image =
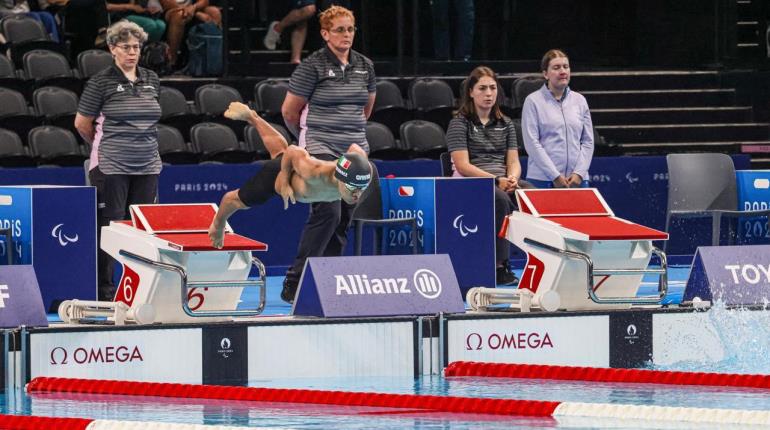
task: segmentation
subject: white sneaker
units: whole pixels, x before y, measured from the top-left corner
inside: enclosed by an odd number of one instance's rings
[[[268,50],[276,50],[277,45],[280,41],[281,34],[275,30],[275,27],[278,23],[278,21],[274,21],[269,24],[268,30],[264,38],[263,42],[265,46]]]

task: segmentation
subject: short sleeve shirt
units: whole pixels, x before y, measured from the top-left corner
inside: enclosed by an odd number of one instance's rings
[[[452,119],[448,127],[446,139],[449,152],[461,150],[467,150],[469,154],[469,163],[487,172],[497,176],[506,176],[506,154],[508,150],[517,149],[516,132],[513,122],[506,117],[489,121],[486,125],[482,125],[478,120],[471,120],[461,115]]]
[[[98,167],[105,174],[118,174],[135,175],[160,173],[161,163],[158,151],[157,125],[161,112],[158,100],[160,83],[158,76],[151,70],[138,68],[136,81],[131,82],[115,64],[95,75],[88,81],[80,99],[78,111],[81,115],[92,117],[103,117],[97,127],[97,136],[101,136],[98,142],[93,143],[98,146]]]
[[[346,151],[352,143],[360,144],[367,153],[369,149],[365,134],[366,120],[364,110],[370,94],[376,92],[376,79],[372,61],[354,50],[350,51],[349,62],[345,67],[327,46],[308,56],[297,68],[291,76],[289,87],[290,93],[308,100],[300,119],[300,146],[305,146],[309,153],[315,155],[325,154],[337,157]]]

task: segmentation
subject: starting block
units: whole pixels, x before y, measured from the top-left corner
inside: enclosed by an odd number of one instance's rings
[[[500,234],[527,253],[527,263],[517,290],[484,288],[471,289],[467,297],[469,305],[474,309],[483,309],[492,304],[507,304],[526,312],[533,306],[546,311],[558,310],[623,309],[635,304],[659,304],[667,293],[667,266],[665,253],[651,245],[653,240],[668,240],[668,234],[616,217],[597,189],[581,189],[516,190],[516,196],[520,211],[508,216]],[[655,274],[659,275],[658,296],[635,297],[644,274]],[[652,254],[657,254],[661,263],[661,269],[648,268]]]
[[[229,224],[225,228],[224,245],[222,249],[213,248],[208,237],[208,229],[217,211],[216,204],[130,205],[131,221],[116,221],[102,228],[101,248],[123,265],[123,273],[114,302],[87,302],[67,301],[58,309],[63,321],[72,322],[91,316],[107,316],[117,323],[128,320],[139,324],[157,322],[171,323],[229,321],[234,317],[259,315],[264,308],[266,293],[266,271],[261,261],[252,257],[252,251],[267,251],[266,244],[235,234]],[[260,287],[260,299],[257,309],[236,310],[244,287]],[[253,264],[260,274],[257,280],[247,279]]]

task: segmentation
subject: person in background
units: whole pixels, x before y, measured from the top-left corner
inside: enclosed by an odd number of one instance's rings
[[[169,59],[172,66],[178,67],[177,61],[179,52],[186,27],[190,24],[196,21],[201,22],[211,22],[221,27],[222,23],[222,19],[220,9],[214,6],[210,6],[208,0],[160,0],[163,7],[167,26],[167,41],[169,45],[170,51]]]
[[[469,61],[472,53],[475,24],[475,7],[474,0],[451,0],[455,15],[454,26],[450,26],[450,0],[430,0],[433,19],[433,35],[434,57],[438,60],[446,61],[453,58],[457,60]],[[450,59],[450,28],[454,37],[453,50],[453,57]]]
[[[75,120],[75,126],[82,137],[92,145],[89,176],[92,185],[96,186],[99,227],[109,225],[110,221],[126,219],[128,205],[156,203],[157,197],[158,178],[161,170],[161,162],[158,151],[157,123],[160,118],[159,92],[160,82],[156,72],[137,66],[142,45],[147,39],[147,34],[137,24],[123,20],[108,27],[107,42],[114,59],[114,64],[93,76],[88,80],[81,96]],[[100,300],[113,300],[115,292],[112,276],[113,260],[108,254],[100,251],[98,260]]]
[[[524,181],[520,180],[521,166],[519,161],[515,127],[511,119],[503,115],[499,107],[497,75],[489,67],[481,66],[474,69],[464,82],[460,105],[456,115],[449,124],[446,139],[453,163],[454,176],[471,177],[486,177],[495,179],[494,199],[496,231],[500,230],[506,216],[516,208],[511,196],[517,188],[532,188]],[[496,277],[498,285],[517,285],[518,279],[509,269],[510,243],[507,239],[497,237],[496,242]]]
[[[339,158],[355,142],[368,154],[369,146],[366,140],[365,129],[367,119],[371,114],[375,99],[376,81],[372,60],[351,49],[356,30],[354,15],[349,9],[339,6],[332,6],[319,15],[322,36],[327,45],[303,60],[292,74],[287,94],[281,109],[286,125],[298,138],[299,145],[305,148],[310,155],[321,160],[331,161]],[[303,231],[296,258],[287,272],[281,297],[288,302],[292,302],[307,258],[313,256],[341,256],[347,242],[347,232],[355,206],[341,201],[312,203],[310,215]]]
[[[270,23],[266,34],[263,41],[266,48],[270,50],[275,50],[280,40],[281,35],[284,30],[293,26],[291,37],[291,53],[290,62],[293,64],[299,64],[301,60],[301,55],[307,35],[308,21],[316,14],[316,9],[315,0],[292,0],[292,10],[279,21],[274,21]]]
[[[89,49],[106,47],[106,31],[108,24],[108,19],[105,0],[37,0],[39,8],[54,15],[58,15],[64,24],[64,31],[70,33],[71,49],[70,48],[72,58],[76,58],[79,53]],[[66,19],[61,18],[66,15]]]
[[[111,21],[116,22],[122,19],[126,19],[137,24],[147,32],[149,42],[161,41],[166,30],[166,24],[162,17],[163,8],[158,0],[106,0],[106,6],[107,10],[110,14]]]
[[[569,58],[562,50],[552,49],[545,54],[541,62],[541,69],[546,81],[542,88],[526,97],[522,110],[522,122],[523,140],[528,156],[527,180],[539,188],[588,187],[588,172],[592,159],[594,148],[593,126],[588,104],[583,96],[569,89],[570,75]]]
[[[51,13],[44,11],[31,9],[29,2],[26,0],[0,0],[0,17],[19,15],[21,14],[30,16],[39,21],[43,24],[52,41],[57,43],[60,42],[57,25],[55,19]]]

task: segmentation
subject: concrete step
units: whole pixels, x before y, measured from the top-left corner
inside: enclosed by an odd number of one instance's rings
[[[604,137],[607,142],[619,144],[638,143],[676,142],[696,142],[703,141],[724,142],[757,141],[770,139],[770,123],[713,123],[711,124],[657,124],[635,125],[596,126],[597,131]]]
[[[660,124],[728,123],[751,122],[753,114],[751,106],[733,106],[717,107],[709,106],[707,107],[638,108],[600,109],[591,109],[592,118],[595,125],[627,125]]]

